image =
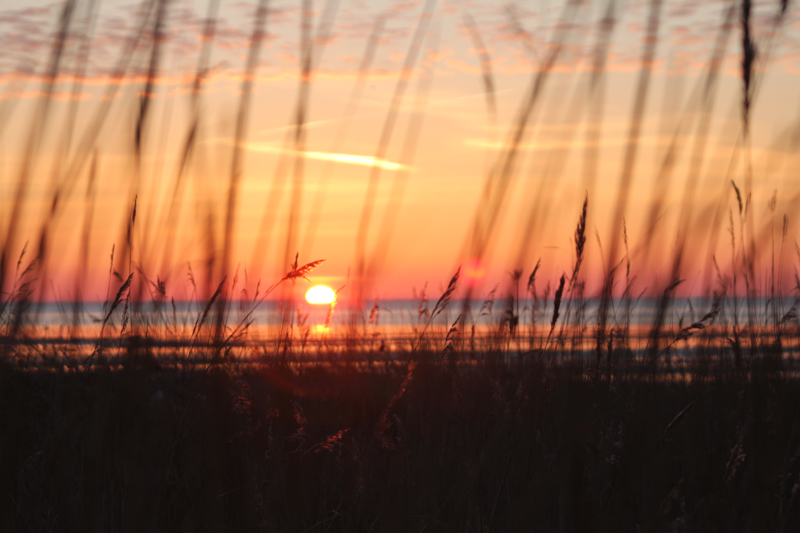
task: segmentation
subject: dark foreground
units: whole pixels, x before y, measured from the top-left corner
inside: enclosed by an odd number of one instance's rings
[[[242,374],[226,366],[185,372],[144,367],[81,373],[19,370],[5,364],[0,371],[0,531],[751,531],[799,531],[800,418],[799,382],[775,372],[678,381],[649,376],[611,381],[584,376],[565,365],[548,366],[532,358],[521,362],[450,366],[419,362],[409,371],[405,365],[291,367],[274,363]]]

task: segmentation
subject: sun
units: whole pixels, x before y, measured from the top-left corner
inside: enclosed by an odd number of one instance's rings
[[[318,285],[310,288],[306,293],[305,297],[308,303],[313,304],[330,304],[336,300],[336,293],[329,287],[322,285]]]

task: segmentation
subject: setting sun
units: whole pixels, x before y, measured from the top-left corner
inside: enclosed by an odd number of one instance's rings
[[[319,285],[310,288],[307,292],[305,297],[308,303],[313,304],[329,304],[335,301],[336,297],[336,293],[329,287],[323,285]]]

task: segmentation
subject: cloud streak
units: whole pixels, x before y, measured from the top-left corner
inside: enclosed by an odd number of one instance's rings
[[[394,171],[406,168],[404,165],[384,159],[380,159],[370,156],[356,154],[336,153],[312,151],[306,151],[302,154],[308,159],[326,161],[345,164],[368,167],[377,166],[384,170]],[[294,155],[298,153],[295,150],[280,148],[267,143],[250,142],[246,144],[246,149],[257,152],[268,153],[284,153]]]

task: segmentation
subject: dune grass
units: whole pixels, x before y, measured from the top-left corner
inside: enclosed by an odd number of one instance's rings
[[[380,323],[392,310],[373,294],[371,284],[383,271],[409,173],[398,172],[374,244],[370,246],[381,165],[371,167],[355,239],[354,270],[340,302],[331,304],[316,334],[294,287],[326,259],[298,255],[314,242],[332,172],[327,166],[303,227],[306,131],[316,74],[340,7],[338,0],[328,0],[317,15],[310,0],[302,1],[298,95],[281,162],[273,175],[258,234],[254,265],[261,271],[291,164],[291,195],[279,277],[254,284],[233,256],[253,91],[271,12],[267,0],[255,5],[235,113],[230,162],[217,198],[188,189],[204,165],[199,143],[208,122],[204,100],[221,3],[210,0],[196,70],[188,90],[189,124],[179,125],[179,152],[168,199],[155,207],[144,155],[163,153],[154,115],[172,4],[166,0],[144,0],[99,102],[89,111],[75,99],[61,124],[51,110],[55,85],[72,74],[72,96],[81,91],[97,14],[95,0],[67,0],[61,10],[11,199],[0,237],[0,522],[7,531],[133,530],[286,531],[794,531],[800,528],[800,389],[798,379],[800,278],[792,288],[785,283],[800,257],[791,258],[790,216],[799,199],[789,189],[787,212],[779,212],[777,190],[767,202],[766,223],[757,228],[753,180],[751,114],[789,3],[779,3],[764,41],[755,36],[751,1],[727,3],[706,69],[672,126],[653,185],[643,242],[629,245],[626,217],[665,12],[662,0],[648,2],[646,28],[613,207],[596,203],[595,188],[609,178],[598,174],[607,60],[620,14],[616,0],[602,3],[590,70],[575,86],[564,115],[586,121],[582,204],[574,205],[573,262],[548,278],[536,248],[553,212],[543,192],[560,188],[568,152],[549,153],[530,205],[506,283],[481,293],[464,279],[466,267],[490,258],[515,179],[524,172],[525,147],[558,63],[574,41],[574,24],[585,16],[586,3],[567,0],[551,38],[537,61],[497,158],[489,167],[475,212],[464,214],[465,241],[449,282],[434,301],[421,289],[416,312],[399,328]],[[78,262],[86,270],[92,233],[101,224],[118,225],[120,238],[111,245],[106,294],[99,316],[90,316],[82,298],[86,275],[77,276],[71,300],[60,303],[61,325],[43,326],[44,295],[63,258],[53,256],[50,238],[65,222],[64,204],[85,181]],[[721,65],[733,31],[741,33],[740,130],[718,200],[702,214],[693,209],[707,154]],[[427,0],[419,13],[374,152],[377,163],[387,156],[412,76],[419,76],[414,108],[402,149],[403,168],[412,165],[435,68],[418,68],[420,55],[438,48],[440,5]],[[128,149],[135,168],[125,185],[129,208],[115,221],[98,218],[100,140],[121,84],[137,62],[148,67],[130,111],[135,118]],[[490,50],[473,16],[459,13],[479,62],[490,140],[499,136],[497,83]],[[38,157],[53,134],[60,141],[33,240],[19,232]],[[366,83],[387,17],[375,20],[334,147],[340,150]],[[636,281],[657,246],[670,246],[669,280],[644,288]],[[174,250],[183,230],[205,232],[205,259],[198,272]],[[705,257],[701,298],[678,302],[689,253]],[[680,157],[689,159],[676,228],[663,224],[665,194],[673,189]],[[185,266],[190,301],[174,301],[175,261]],[[729,265],[716,261],[724,234],[730,237]],[[196,227],[174,227],[194,202]],[[266,326],[257,319],[270,302],[279,307]],[[611,233],[602,239],[593,220],[610,219]],[[516,33],[527,34],[513,7],[508,9]],[[587,253],[594,228],[599,258]],[[564,137],[576,145],[577,128]]]

